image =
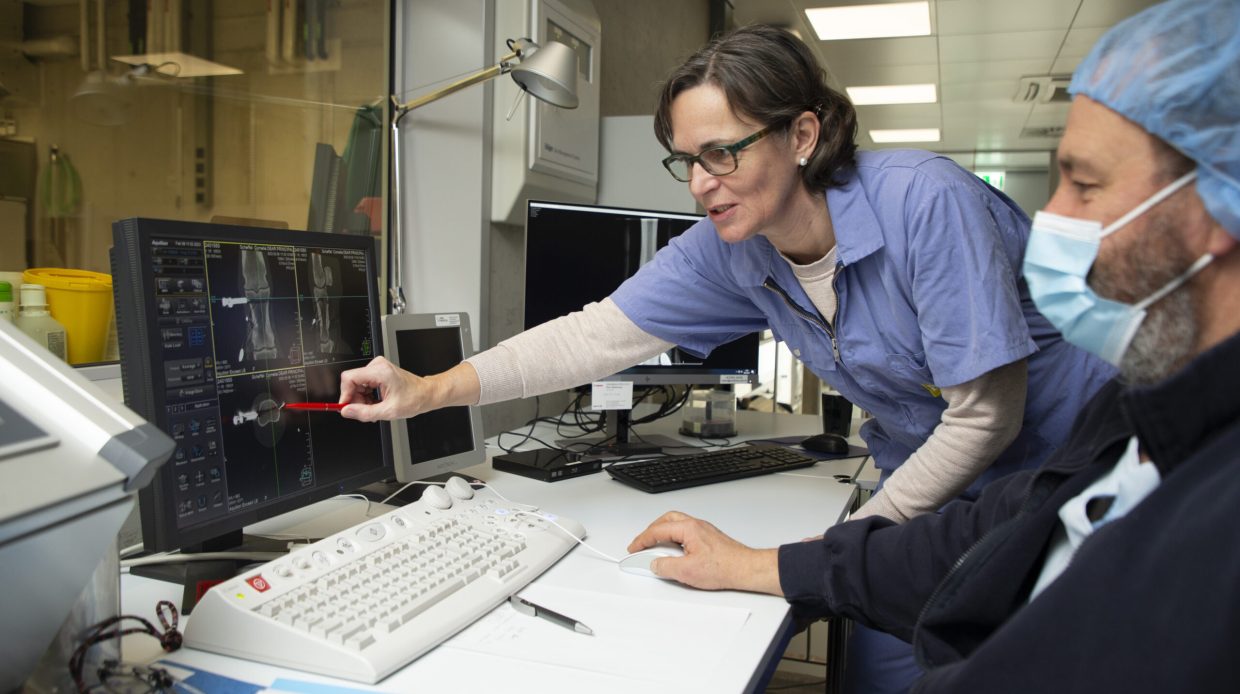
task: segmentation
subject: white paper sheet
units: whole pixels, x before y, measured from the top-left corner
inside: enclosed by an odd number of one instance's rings
[[[665,684],[689,685],[697,679],[686,675],[685,663],[693,663],[693,672],[707,672],[719,661],[749,617],[749,611],[741,608],[708,606],[657,599],[639,598],[549,586],[529,585],[519,595],[539,605],[575,619],[595,631],[593,636],[576,633],[546,620],[520,614],[505,603],[443,645],[441,649],[462,649],[521,660],[616,676],[631,680]]]

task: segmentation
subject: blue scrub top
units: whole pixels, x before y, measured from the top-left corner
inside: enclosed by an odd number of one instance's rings
[[[858,153],[856,165],[837,175],[844,183],[825,192],[837,242],[837,316],[821,317],[798,282],[790,266],[763,235],[730,245],[720,240],[708,218],[675,239],[610,297],[645,332],[701,355],[744,334],[770,328],[816,375],[873,416],[859,431],[885,477],[930,437],[947,405],[938,389],[968,382],[1000,366],[1028,357],[1028,389],[1022,429],[1017,438],[963,495],[970,498],[989,481],[1019,469],[1035,467],[1066,439],[1079,408],[1116,372],[1109,364],[1068,344],[1035,307],[1019,272],[1029,232],[1029,219],[1010,199],[946,158],[925,151],[887,150]]]

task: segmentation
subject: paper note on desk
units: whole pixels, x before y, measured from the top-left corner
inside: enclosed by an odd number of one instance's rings
[[[526,587],[520,594],[531,601],[575,619],[593,629],[594,636],[579,634],[545,620],[519,614],[505,603],[442,646],[618,676],[634,680],[672,684],[682,683],[686,677],[685,662],[693,662],[696,673],[706,671],[728,651],[731,643],[750,615],[748,609],[701,605],[664,600],[624,596],[534,584]]]

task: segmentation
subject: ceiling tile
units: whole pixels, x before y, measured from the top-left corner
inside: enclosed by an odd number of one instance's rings
[[[821,42],[815,44],[829,67],[835,65],[843,67],[849,64],[866,64],[878,66],[891,65],[925,64],[938,60],[936,36],[926,37],[914,37]]]
[[[1051,70],[1051,74],[1072,74],[1083,59],[1083,56],[1059,57],[1054,63]]]
[[[1155,3],[1157,0],[934,0],[932,20],[936,36],[827,42],[814,41],[803,13],[805,6],[859,4],[860,0],[731,0],[739,25],[762,21],[799,28],[829,69],[832,82],[836,87],[932,82],[939,85],[940,104],[859,107],[860,145],[871,149],[867,129],[941,127],[942,142],[919,145],[884,145],[879,147],[923,147],[939,151],[1010,150],[1053,150],[1059,142],[1053,137],[1020,137],[1025,128],[1063,128],[1069,104],[1032,105],[1012,102],[1021,75],[1070,74],[1107,27]]]
[[[1080,9],[1075,20],[1074,27],[1110,27],[1122,20],[1158,3],[1161,0],[1082,0]]]
[[[1107,30],[1106,28],[1094,27],[1087,28],[1077,28],[1069,31],[1061,49],[1058,57],[1084,57],[1092,48]]]
[[[990,81],[964,81],[942,85],[940,89],[940,99],[943,104],[955,104],[963,102],[986,101],[998,101],[1011,102],[1016,90],[1015,81],[1005,80],[994,80]]]
[[[890,127],[894,128],[913,127],[932,127],[937,125],[940,117],[940,109],[937,103],[931,104],[910,104],[862,106],[856,107],[858,117],[869,122],[872,118],[884,123],[905,123],[905,125],[885,125],[873,127]],[[922,123],[926,125],[907,125],[907,123]]]
[[[936,63],[912,65],[875,65],[852,63],[841,63],[837,65],[828,65],[828,70],[837,81],[844,86],[865,86],[928,83],[939,83],[939,69]]]
[[[937,0],[937,33],[942,36],[964,34],[975,34],[1005,32],[1019,32],[1041,30],[1065,30],[1069,28],[1081,0],[1040,0],[1033,2],[1026,0]]]
[[[983,81],[1009,81],[1014,94],[1019,78],[1024,75],[1044,75],[1050,63],[1049,59],[1026,60],[1000,60],[976,62],[945,63],[940,66],[940,85],[945,89],[947,85]]]
[[[1064,32],[1060,30],[1042,30],[1040,31],[1009,32],[947,36],[939,37],[939,58],[942,63],[1045,58],[1048,67],[1063,41]]]
[[[993,121],[1004,123],[1013,119],[1017,125],[1023,123],[1029,112],[1030,107],[1026,104],[1019,104],[1008,101],[974,101],[958,104],[941,103],[941,113],[945,122],[958,118],[974,119],[983,124]]]

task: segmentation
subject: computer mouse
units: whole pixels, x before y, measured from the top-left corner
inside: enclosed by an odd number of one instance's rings
[[[839,455],[847,454],[849,451],[849,445],[846,439],[842,436],[835,434],[824,433],[809,437],[803,440],[800,445],[807,450],[823,453]]]
[[[471,499],[474,495],[474,491],[471,485],[464,479],[457,476],[453,476],[446,481],[444,488],[450,496],[456,499],[465,500]]]
[[[428,486],[422,491],[420,499],[432,508],[444,510],[450,508],[453,504],[453,498],[442,488],[438,486]]]
[[[657,544],[629,555],[620,560],[619,567],[624,572],[647,577],[663,578],[656,575],[650,568],[651,561],[656,558],[663,557],[679,557],[684,555],[684,549],[678,544],[669,542]]]

